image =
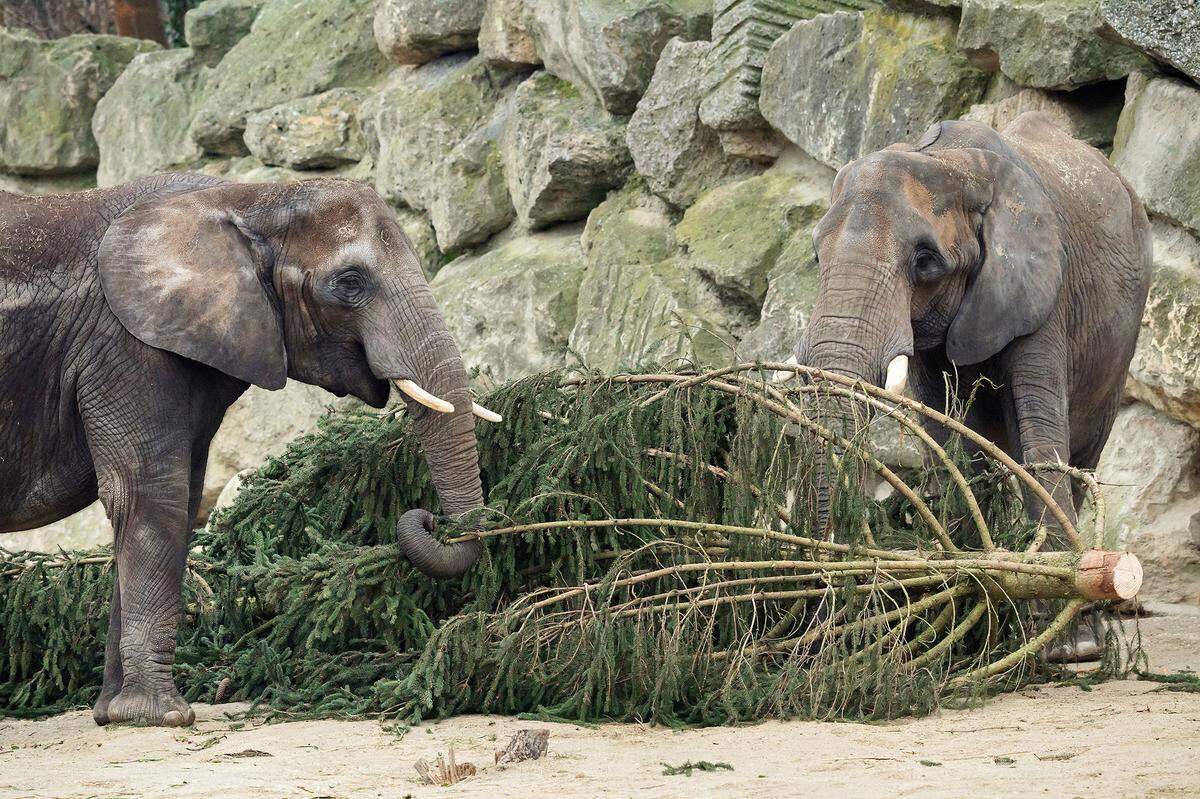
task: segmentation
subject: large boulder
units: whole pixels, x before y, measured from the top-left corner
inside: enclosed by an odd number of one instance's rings
[[[515,216],[505,181],[499,143],[507,111],[505,101],[516,80],[510,73],[489,70],[480,57],[457,54],[415,67],[398,67],[374,103],[373,134],[378,143],[375,184],[381,195],[430,214],[442,251],[450,253],[479,244],[511,223]]]
[[[1169,418],[1141,403],[1134,403],[1120,410],[1095,475],[1104,486],[1108,529],[1116,534],[1115,544],[1135,551],[1144,566],[1146,577],[1140,599],[1164,602],[1200,602],[1200,484],[1197,480],[1200,450],[1200,431]]]
[[[113,36],[77,35],[45,42],[25,32],[0,28],[0,106],[4,120],[0,127],[0,172],[28,175],[65,174],[92,170],[99,162],[99,150],[92,132],[92,118],[98,102],[134,56],[159,48],[154,42]]]
[[[676,230],[677,239],[687,252],[686,267],[725,304],[753,319],[758,316],[768,289],[768,278],[789,238],[798,231],[811,229],[827,209],[827,191],[790,173],[771,172],[720,187],[703,196],[687,210]]]
[[[1100,13],[1109,31],[1128,44],[1150,54],[1154,58],[1179,70],[1194,80],[1200,82],[1200,10],[1200,3],[1181,0],[1100,0]]]
[[[738,360],[783,362],[792,358],[807,325],[818,291],[817,266],[812,237],[812,225],[806,225],[791,235],[766,276],[767,287],[761,309],[758,323],[744,335],[737,348]]]
[[[716,132],[701,122],[699,108],[706,84],[703,65],[712,45],[707,42],[687,42],[674,38],[662,52],[652,80],[629,122],[626,138],[638,173],[645,177],[651,189],[676,207],[687,207],[702,193],[733,178],[756,172],[756,163],[747,159],[727,157]]]
[[[481,22],[478,43],[480,53],[490,66],[517,68],[535,66],[541,63],[531,31],[533,23],[531,0],[487,0],[484,16]]]
[[[253,23],[266,0],[206,0],[186,12],[184,20],[184,38],[201,62],[209,66],[215,66],[233,46],[250,32]]]
[[[204,154],[189,135],[189,126],[195,110],[202,99],[209,72],[190,48],[145,53],[135,58],[98,103],[92,122],[92,130],[99,149],[98,186],[113,186],[141,176],[169,169],[194,166]]]
[[[1000,100],[973,105],[961,118],[981,122],[999,130],[1003,128],[1022,114],[1031,111],[1041,111],[1055,125],[1073,137],[1097,147],[1105,147],[1112,143],[1117,123],[1123,107],[1123,98],[1119,92],[1105,91],[1088,87],[1070,93],[1031,89],[1022,89]]]
[[[0,191],[38,196],[87,190],[96,187],[96,175],[93,171],[66,175],[34,176],[7,175],[0,172]]]
[[[736,131],[759,128],[766,125],[759,110],[759,93],[762,68],[771,45],[797,22],[824,13],[857,9],[863,10],[883,4],[874,0],[805,0],[801,2],[779,2],[775,0],[715,0],[711,50],[707,53],[703,69],[706,95],[700,105],[700,117],[704,124],[719,131]]]
[[[1155,259],[1155,271],[1127,384],[1127,393],[1184,422],[1200,428],[1200,239],[1179,228],[1156,219],[1153,224]]]
[[[530,0],[533,4],[533,35],[538,55],[549,71],[591,93],[611,114],[631,114],[651,78],[660,52],[671,38],[678,36],[688,39],[706,38],[711,28],[711,0]]]
[[[113,543],[114,533],[102,503],[96,501],[84,509],[64,519],[36,529],[4,534],[0,539],[0,546],[11,551],[28,551],[54,553],[60,550],[87,550]]]
[[[374,31],[379,48],[394,64],[420,64],[444,54],[469,50],[476,47],[486,0],[384,0],[379,4],[374,21]]]
[[[247,116],[291,100],[318,94],[335,87],[358,88],[373,85],[383,77],[387,63],[376,46],[372,30],[372,13],[376,0],[268,0],[261,10],[249,34],[236,43],[222,59],[209,82],[210,90],[193,122],[192,137],[208,152],[238,155],[246,151],[242,138]]]
[[[838,12],[799,22],[770,48],[763,70],[760,106],[765,119],[786,137],[825,164],[838,168],[857,158],[898,141],[913,140],[935,121],[957,117],[981,97],[986,85],[986,75],[971,65],[955,46],[956,28],[952,19],[882,10],[859,13]]]
[[[632,162],[625,141],[625,123],[607,112],[569,83],[546,72],[539,72],[518,86],[511,103],[511,114],[502,140],[502,152],[509,193],[521,224],[529,228],[540,228],[557,222],[581,220],[602,201],[609,190],[623,184]]]
[[[1114,143],[1112,162],[1137,192],[1149,210],[1174,220],[1194,231],[1200,232],[1200,123],[1200,88],[1173,78],[1151,79],[1140,73],[1131,77],[1128,83],[1126,105],[1121,115]]]
[[[413,246],[420,261],[425,278],[430,280],[445,263],[445,257],[438,246],[436,234],[427,214],[403,206],[395,209],[396,221]]]
[[[1023,86],[1052,89],[1069,89],[1091,83],[1121,78],[1145,63],[1144,56],[1124,45],[1100,37],[1103,24],[1097,0],[963,0],[958,39],[959,48],[973,52],[979,61],[997,67],[1006,75]]]
[[[497,382],[504,382],[565,365],[567,340],[576,317],[578,290],[585,269],[577,226],[563,226],[552,231],[513,238],[482,254],[461,257],[440,269],[430,285],[467,366]]]
[[[251,153],[267,164],[299,169],[330,167],[362,160],[366,151],[358,116],[364,95],[359,91],[338,88],[315,96],[293,100],[247,117],[244,140]]]
[[[570,338],[570,349],[580,355],[586,365],[609,373],[644,366],[679,363],[706,364],[727,361],[730,321],[720,306],[708,294],[695,292],[678,260],[679,250],[674,231],[675,213],[665,201],[648,191],[642,179],[635,177],[621,190],[614,193],[590,215],[582,240],[587,260],[587,270],[579,290],[578,314]]]

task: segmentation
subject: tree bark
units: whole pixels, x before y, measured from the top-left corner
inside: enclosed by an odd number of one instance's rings
[[[162,45],[166,45],[165,31],[158,0],[112,0],[113,10],[118,35],[122,36],[152,40]]]

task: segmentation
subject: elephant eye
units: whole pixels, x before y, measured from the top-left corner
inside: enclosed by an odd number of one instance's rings
[[[920,247],[915,252],[913,258],[913,274],[916,281],[924,283],[933,281],[941,277],[945,271],[945,263],[937,253],[928,248]]]
[[[349,268],[338,273],[330,280],[330,291],[340,301],[348,305],[357,305],[369,298],[370,290],[370,283],[364,274],[357,268]]]

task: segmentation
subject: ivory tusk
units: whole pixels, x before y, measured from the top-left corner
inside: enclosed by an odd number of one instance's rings
[[[885,390],[899,394],[903,393],[907,384],[908,364],[909,359],[907,355],[898,355],[887,365],[885,384]]]
[[[395,381],[396,387],[403,393],[422,405],[436,411],[444,413],[453,413],[455,409],[452,404],[428,392],[412,380],[405,379]]]
[[[472,409],[474,415],[488,422],[499,423],[504,420],[501,415],[485,407],[473,402]]]
[[[771,378],[772,382],[781,382],[796,376],[795,372],[784,370],[778,370],[773,372]],[[793,355],[787,359],[786,363],[792,365],[798,365],[798,361],[797,356]]]

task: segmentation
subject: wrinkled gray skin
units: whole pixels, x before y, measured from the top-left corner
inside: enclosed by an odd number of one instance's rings
[[[414,252],[385,203],[371,190],[343,180],[284,185],[241,185],[191,173],[149,177],[117,188],[38,198],[0,192],[0,533],[31,528],[63,518],[100,497],[115,528],[116,581],[109,622],[103,688],[93,714],[98,723],[190,724],[195,715],[177,691],[171,675],[187,545],[201,494],[209,444],[227,408],[251,384],[278,390],[289,376],[382,407],[389,396],[389,379],[409,378],[456,406],[452,415],[408,403],[445,514],[459,515],[483,505],[471,400],[462,359],[442,320]],[[445,547],[430,538],[431,518],[425,511],[409,511],[398,528],[401,539],[417,567],[437,576],[459,575],[478,559],[479,543]]]
[[[946,408],[947,372],[961,401],[980,377],[996,385],[980,391],[965,421],[1021,463],[1060,461],[1080,468],[1094,469],[1111,429],[1138,333],[1152,269],[1148,223],[1140,201],[1099,151],[1062,133],[1038,113],[1023,114],[1000,133],[979,123],[957,121],[935,124],[916,145],[896,145],[851,163],[837,174],[830,209],[814,233],[819,262],[819,293],[804,340],[797,351],[798,361],[881,386],[887,364],[900,353],[911,356],[909,383],[915,398],[938,409]],[[1068,482],[1058,473],[1042,472],[1038,478],[1072,519],[1077,508]],[[845,406],[835,412],[834,424],[845,424]],[[1045,508],[1030,502],[1031,514],[1040,518]],[[828,507],[827,485],[819,500],[823,513]],[[935,425],[929,432],[944,438],[944,431]]]

